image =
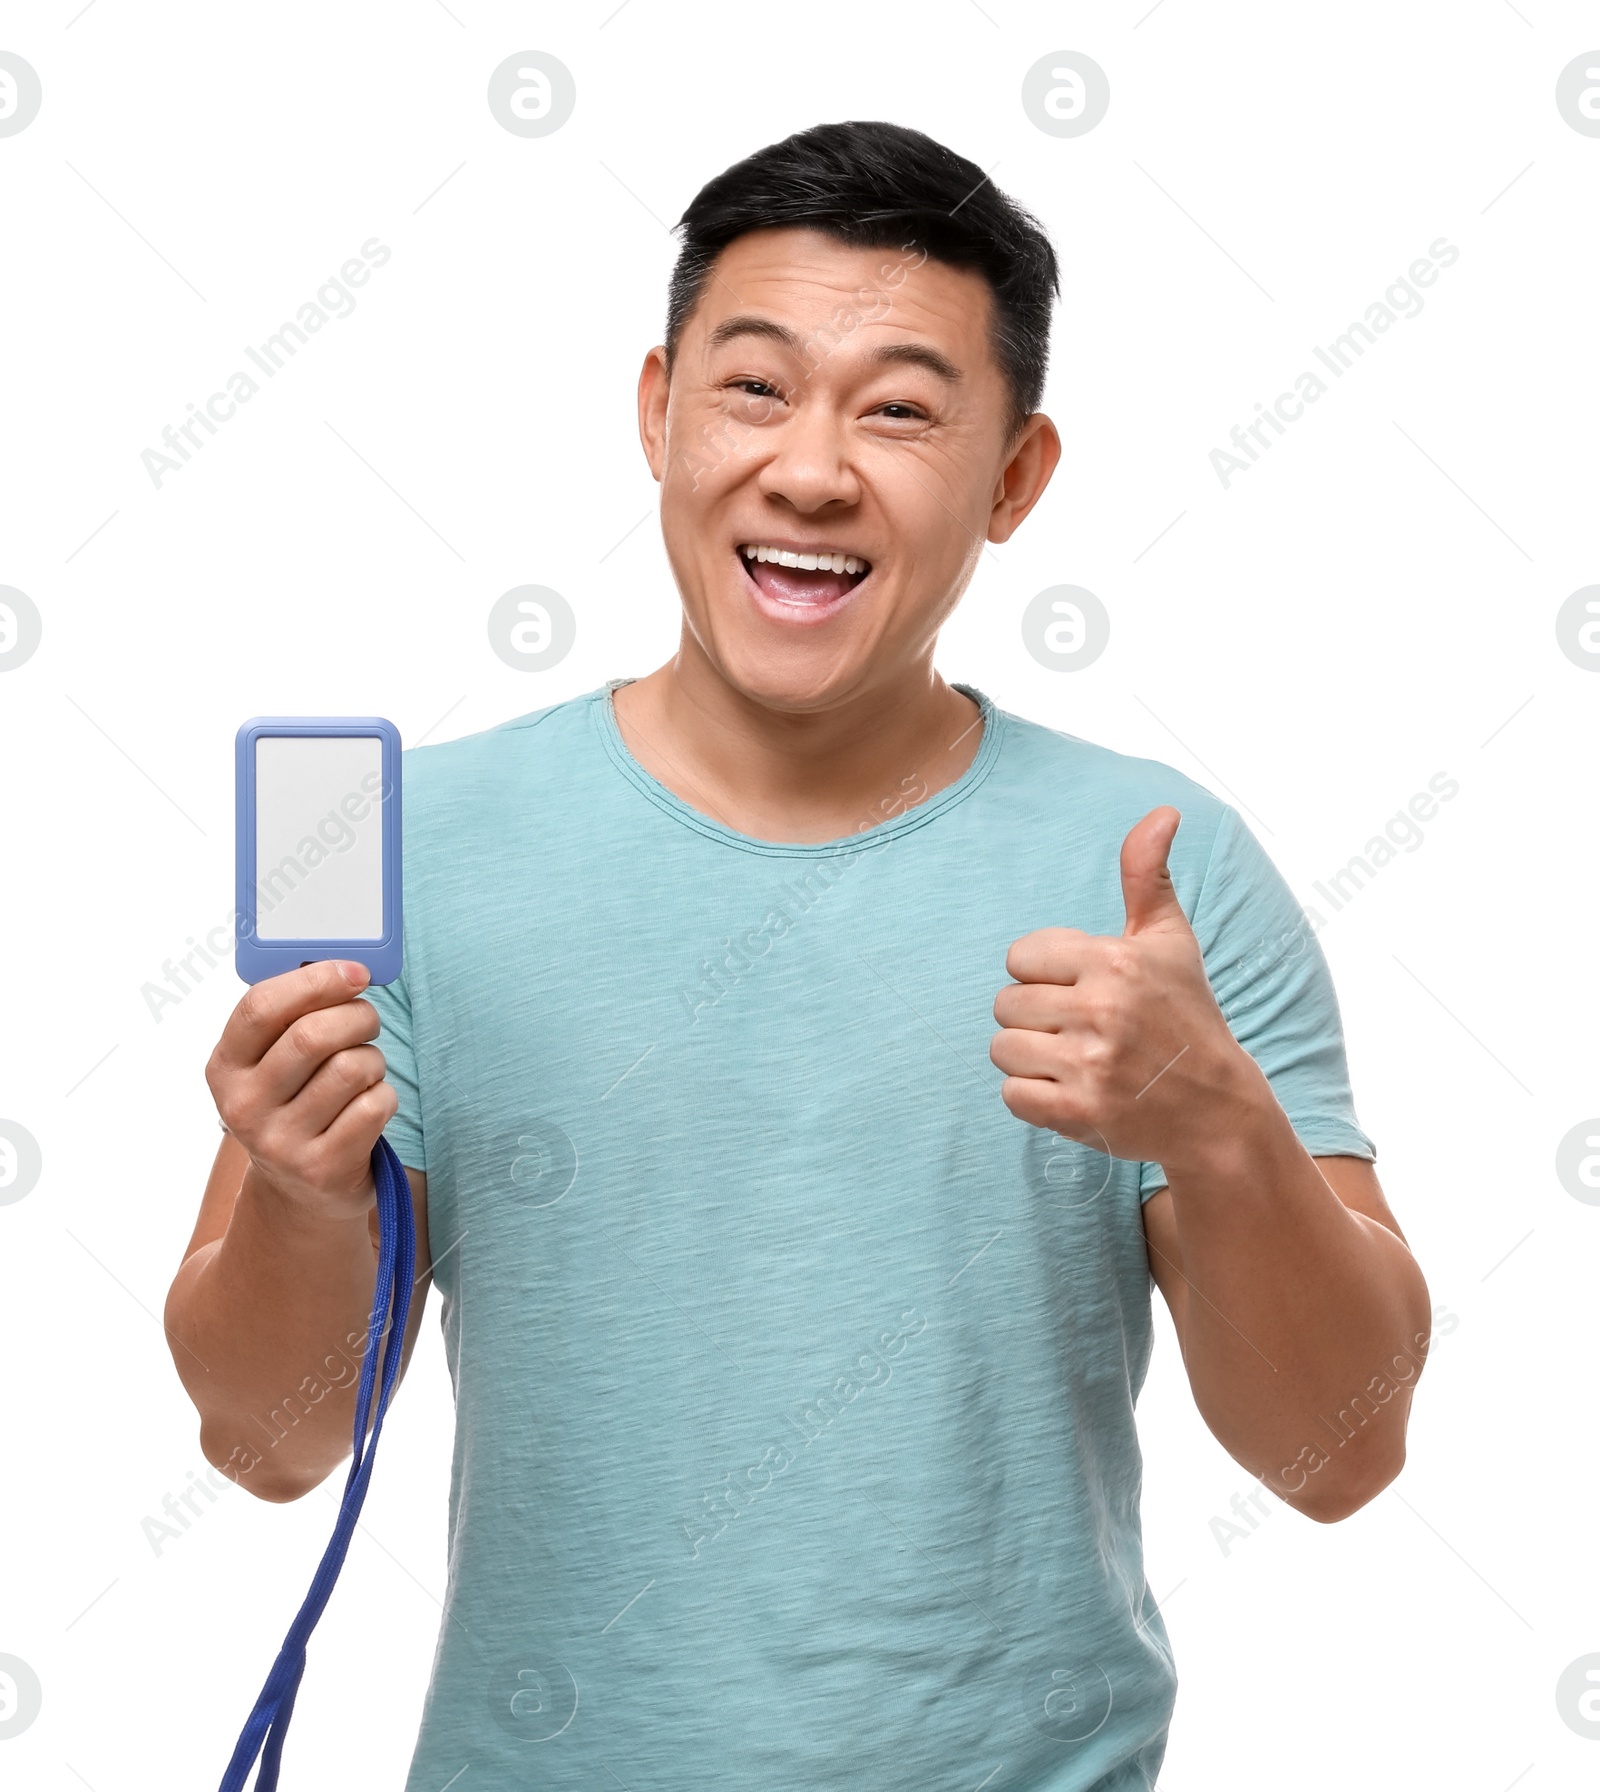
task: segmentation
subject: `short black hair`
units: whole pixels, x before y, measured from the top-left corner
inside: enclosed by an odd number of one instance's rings
[[[716,176],[698,192],[676,225],[682,241],[669,284],[665,347],[669,374],[683,326],[702,293],[717,255],[739,236],[768,228],[810,228],[857,248],[918,247],[940,262],[980,272],[993,292],[992,350],[1012,397],[1007,434],[1013,438],[1042,399],[1048,360],[1052,302],[1060,293],[1058,258],[1044,230],[1028,211],[994,187],[980,167],[920,131],[891,123],[852,121],[817,125],[757,151]]]

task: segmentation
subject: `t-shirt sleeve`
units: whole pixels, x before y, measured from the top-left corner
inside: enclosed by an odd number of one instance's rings
[[[386,986],[370,987],[364,994],[378,1012],[382,1029],[376,1043],[385,1056],[387,1081],[394,1085],[399,1097],[399,1109],[387,1124],[384,1135],[404,1165],[424,1173],[427,1169],[416,1061],[417,1056],[412,1033],[412,1007],[406,974]]]
[[[1260,1066],[1301,1141],[1313,1155],[1376,1159],[1376,1147],[1357,1122],[1348,1074],[1342,1024],[1329,967],[1307,916],[1273,863],[1234,809],[1226,806],[1190,920],[1200,944],[1209,980],[1234,1036]],[[1140,1175],[1141,1200],[1168,1183],[1160,1164],[1144,1163]]]

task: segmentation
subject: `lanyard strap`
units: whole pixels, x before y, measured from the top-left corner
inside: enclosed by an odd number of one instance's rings
[[[355,1405],[353,1456],[334,1529],[301,1609],[295,1618],[238,1741],[218,1792],[242,1792],[252,1764],[261,1756],[255,1792],[275,1792],[283,1744],[306,1661],[306,1644],[332,1593],[364,1501],[383,1420],[399,1370],[415,1270],[415,1228],[408,1180],[392,1147],[380,1135],[372,1154],[380,1230],[376,1287]],[[377,1375],[378,1348],[388,1332],[370,1437],[366,1427]]]

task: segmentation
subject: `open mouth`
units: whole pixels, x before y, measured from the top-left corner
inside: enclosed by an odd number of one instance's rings
[[[767,604],[794,618],[818,619],[835,611],[871,572],[871,563],[862,557],[823,545],[804,551],[750,542],[738,548],[746,574]]]

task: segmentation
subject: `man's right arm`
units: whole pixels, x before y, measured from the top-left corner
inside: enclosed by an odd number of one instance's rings
[[[362,967],[322,961],[262,982],[245,994],[226,1027],[205,1072],[226,1131],[208,1182],[193,1236],[168,1297],[164,1319],[178,1372],[200,1414],[201,1448],[207,1460],[261,1498],[287,1502],[316,1487],[351,1453],[356,1388],[376,1281],[377,1225],[370,1152],[399,1101],[384,1075],[376,1010],[358,996],[367,979]],[[417,1233],[417,1267],[401,1373],[419,1330],[430,1266],[424,1174],[408,1169]]]

